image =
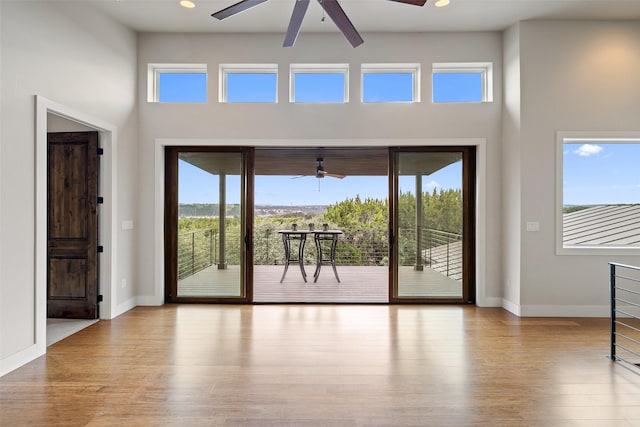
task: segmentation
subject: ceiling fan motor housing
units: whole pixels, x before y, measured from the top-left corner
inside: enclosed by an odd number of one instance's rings
[[[325,171],[323,165],[322,167],[323,158],[319,157],[317,159],[318,164],[316,168],[316,178],[324,178],[324,173]]]

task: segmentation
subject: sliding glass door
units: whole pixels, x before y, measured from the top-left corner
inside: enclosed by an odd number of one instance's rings
[[[376,293],[375,302],[458,303],[474,303],[475,296],[475,147],[410,147],[370,150],[325,150],[319,153],[301,149],[262,151],[258,157],[253,148],[195,147],[166,147],[165,155],[165,301],[170,302],[268,302],[283,301],[272,296],[274,289],[291,290],[296,280],[300,282],[297,297],[285,301],[309,302],[318,300],[315,294],[322,293],[322,302],[373,302],[371,287],[379,282],[383,292]],[[276,232],[290,227],[295,221],[306,231],[315,225],[327,223],[330,228],[341,231],[335,254],[335,271],[325,268],[318,282],[308,283],[294,270],[282,281],[283,263],[281,238]],[[281,175],[283,170],[296,177],[310,175],[314,190],[312,201],[319,205],[322,196],[333,196],[322,211],[294,217],[285,214],[284,207],[268,201],[258,225],[260,232],[254,234],[255,196],[254,175],[259,169],[261,176]],[[361,188],[354,199],[340,194],[351,188],[348,179],[368,176],[368,186],[378,177],[389,180],[388,200],[385,195],[360,198]],[[291,187],[303,180],[287,181],[273,189],[281,196],[299,196]],[[318,158],[322,158],[329,170],[342,178],[317,177]],[[351,294],[361,285],[364,293],[348,300],[327,293],[333,288]],[[254,287],[253,277],[257,268],[265,293]],[[309,268],[315,269],[313,246],[308,246]],[[275,271],[273,283],[266,281],[266,271]],[[260,250],[254,255],[254,239],[260,239]],[[294,208],[308,207],[311,202],[298,202]],[[254,256],[262,256],[258,266],[254,265]],[[324,193],[316,194],[319,184]],[[336,187],[330,192],[325,191],[331,185]],[[267,222],[274,227],[265,228]]]
[[[475,186],[474,182],[475,150],[469,147],[430,147],[421,149],[392,149],[391,154],[392,220],[392,257],[395,261],[390,268],[390,300],[396,302],[473,302],[475,227]]]
[[[245,149],[227,150],[192,147],[171,147],[166,149],[165,230],[166,248],[166,301],[175,302],[251,301],[251,270],[246,267],[251,254],[251,234],[249,230],[252,222],[251,211],[247,206],[251,201],[251,181],[248,173],[252,151]]]

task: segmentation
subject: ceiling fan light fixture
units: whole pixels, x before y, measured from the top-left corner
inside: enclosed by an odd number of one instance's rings
[[[195,8],[195,3],[189,0],[181,0],[179,3],[182,7],[192,9],[190,8]]]
[[[450,4],[450,0],[437,0],[434,5],[437,7],[444,7]]]

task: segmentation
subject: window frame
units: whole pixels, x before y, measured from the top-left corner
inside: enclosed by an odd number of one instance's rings
[[[458,63],[432,63],[432,70],[431,87],[432,91],[431,102],[434,104],[466,104],[489,103],[493,102],[493,63],[489,62],[462,62]],[[481,73],[481,81],[482,101],[435,101],[433,96],[434,92],[433,83],[433,75],[437,73],[439,74],[448,73],[456,73],[460,74],[465,73]]]
[[[362,104],[408,104],[421,102],[421,68],[419,63],[405,63],[401,64],[383,63],[363,63],[361,66],[361,93],[360,99]],[[365,74],[384,74],[382,73],[397,74],[411,73],[412,77],[412,101],[390,101],[368,102],[364,101],[365,90],[364,83],[364,78]]]
[[[310,64],[292,63],[290,64],[289,85],[289,99],[290,103],[299,104],[345,104],[349,103],[349,63],[319,64]],[[336,101],[320,101],[298,102],[295,101],[295,74],[344,74],[344,93],[342,102]]]
[[[149,63],[147,69],[147,101],[150,103],[178,103],[199,104],[208,103],[208,91],[209,81],[207,64],[195,63],[188,64],[186,63]],[[184,101],[168,102],[160,101],[160,74],[171,74],[169,73],[182,74],[205,74],[206,83],[205,96],[205,101]]]
[[[556,165],[555,190],[556,196],[555,205],[555,239],[556,255],[627,255],[631,256],[640,255],[640,246],[606,246],[584,245],[564,245],[563,236],[564,179],[564,143],[595,143],[602,145],[609,143],[622,144],[627,143],[634,144],[640,144],[640,132],[603,132],[593,131],[589,132],[561,131],[556,133]]]
[[[279,102],[278,91],[279,75],[278,68],[278,64],[266,63],[260,64],[219,64],[219,84],[218,103],[236,104],[276,104]],[[275,87],[275,101],[273,102],[252,101],[240,102],[229,102],[227,99],[228,92],[227,87],[227,76],[230,74],[275,74],[276,78]]]

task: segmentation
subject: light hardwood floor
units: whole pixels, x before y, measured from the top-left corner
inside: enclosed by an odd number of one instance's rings
[[[503,310],[466,306],[330,305],[167,305],[163,307],[138,307],[111,321],[101,321],[49,347],[46,355],[0,378],[0,425],[5,426],[165,426],[401,426],[640,426],[640,374],[608,359],[608,319],[518,318]]]

